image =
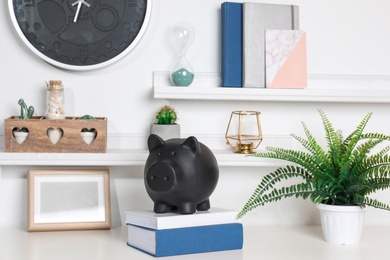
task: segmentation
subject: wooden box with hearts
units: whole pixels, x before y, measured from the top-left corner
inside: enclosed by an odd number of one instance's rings
[[[4,120],[5,134],[4,142],[5,152],[23,152],[46,153],[105,153],[107,149],[107,118],[103,117],[98,117],[94,120],[81,120],[77,117],[67,117],[61,120],[55,119],[45,119],[44,117],[36,116],[29,119],[19,119],[12,117]]]

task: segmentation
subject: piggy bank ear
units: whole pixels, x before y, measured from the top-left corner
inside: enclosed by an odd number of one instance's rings
[[[182,144],[183,147],[191,150],[194,154],[198,151],[200,147],[199,148],[199,143],[197,139],[195,137],[191,136],[192,137],[188,137]]]
[[[157,147],[165,144],[165,141],[158,136],[154,134],[151,134],[148,139],[148,147],[149,151],[151,151],[155,149]]]

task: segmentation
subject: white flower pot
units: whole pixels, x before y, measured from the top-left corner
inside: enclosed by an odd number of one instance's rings
[[[21,144],[25,141],[29,134],[29,132],[22,132],[15,130],[14,129],[13,134],[15,139],[17,143]]]
[[[320,211],[322,228],[324,236],[326,242],[343,245],[354,244],[358,243],[360,239],[363,227],[364,221],[365,209],[360,208],[359,206],[337,206],[321,204],[318,204],[317,207]]]
[[[96,136],[96,132],[95,131],[93,132],[81,132],[80,134],[82,138],[85,142],[85,143],[89,145],[95,140]]]
[[[151,125],[150,134],[155,134],[162,138],[164,140],[165,140],[176,138],[180,138],[181,133],[180,132],[180,125],[178,124],[156,124],[156,123]]]

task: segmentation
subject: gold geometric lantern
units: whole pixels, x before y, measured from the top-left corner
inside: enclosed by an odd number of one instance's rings
[[[228,125],[225,136],[227,144],[236,149],[234,152],[236,153],[249,154],[255,153],[254,149],[256,149],[260,144],[262,140],[262,133],[260,121],[260,112],[256,111],[232,111]]]

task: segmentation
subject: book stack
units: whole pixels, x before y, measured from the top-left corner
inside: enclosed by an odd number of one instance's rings
[[[277,88],[305,88],[307,83],[306,52],[306,36],[305,32],[299,30],[299,6],[276,4],[223,2],[221,6],[221,51],[221,63],[222,85],[224,87]]]
[[[184,215],[173,213],[167,213],[157,214],[152,211],[133,211],[125,212],[126,219],[125,219],[128,229],[128,239],[127,244],[132,247],[142,251],[153,256],[158,257],[209,252],[241,249],[243,245],[243,230],[242,223],[236,219],[238,212],[230,210],[213,208],[208,211],[199,211],[193,214]]]

